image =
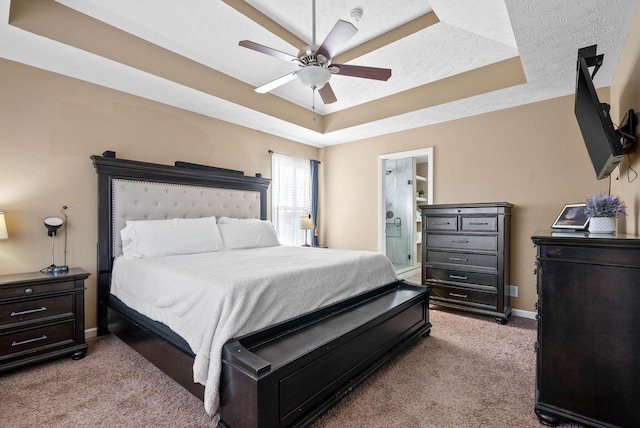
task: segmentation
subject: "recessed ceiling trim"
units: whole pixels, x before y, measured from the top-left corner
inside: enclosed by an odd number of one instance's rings
[[[383,47],[429,27],[440,22],[440,20],[434,12],[430,12],[389,31],[382,35],[368,41],[340,54],[333,58],[332,62],[337,64],[346,63]],[[287,30],[279,24],[250,5],[243,0],[221,0],[225,3],[247,17],[290,44],[296,47],[301,48],[308,44]]]
[[[225,3],[246,17],[252,20],[275,35],[279,37],[293,46],[300,48],[307,45],[307,43],[303,41],[292,33],[270,18],[243,0],[221,0]]]
[[[324,116],[324,132],[328,133],[426,108],[526,83],[526,77],[519,56],[502,61],[420,86],[379,99]]]
[[[392,43],[414,34],[440,22],[440,21],[434,12],[429,12],[403,25],[340,54],[331,61],[337,64],[346,63],[360,57],[372,52]]]
[[[155,75],[188,87],[298,125],[319,133],[323,133],[323,117],[318,114],[271,94],[258,95],[250,85],[128,33],[51,0],[43,0],[36,2],[25,0],[12,0],[11,5],[9,23],[24,30],[132,67]]]

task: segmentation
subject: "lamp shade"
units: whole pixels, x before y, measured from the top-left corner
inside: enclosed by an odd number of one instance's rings
[[[304,230],[308,230],[313,229],[313,222],[310,216],[302,216],[300,220],[300,228]]]
[[[309,65],[300,69],[297,73],[297,75],[302,83],[306,86],[310,87],[313,89],[319,89],[323,87],[329,81],[331,77],[331,73],[328,69],[323,67],[319,65]]]
[[[46,228],[47,228],[48,233],[49,237],[55,235],[57,230],[64,224],[64,220],[58,217],[46,217],[43,221]]]
[[[8,239],[8,233],[6,225],[4,213],[0,211],[0,240],[4,239]]]

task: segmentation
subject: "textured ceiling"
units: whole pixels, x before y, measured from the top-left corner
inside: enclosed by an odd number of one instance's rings
[[[252,89],[297,69],[296,65],[238,46],[238,41],[248,39],[293,55],[312,40],[312,0],[192,0],[183,3],[170,0],[40,0],[0,0],[0,57],[59,73],[315,146],[328,146],[571,94],[574,89],[576,52],[581,47],[598,43],[598,53],[605,53],[605,61],[595,80],[596,87],[610,85],[638,0],[457,0],[378,0],[317,0],[316,40],[319,45],[338,19],[351,20],[359,30],[335,58],[336,63],[392,68],[392,77],[386,82],[335,75],[329,81],[339,101],[325,106],[316,94],[314,111],[311,91],[296,79],[267,94],[256,94]],[[349,13],[355,6],[364,9],[360,21],[353,20]]]

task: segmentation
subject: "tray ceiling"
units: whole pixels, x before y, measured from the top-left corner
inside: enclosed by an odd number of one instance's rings
[[[359,29],[355,36],[343,47],[333,62],[393,69],[388,82],[336,75],[329,81],[339,101],[325,105],[296,79],[267,94],[258,94],[252,89],[297,69],[297,65],[238,46],[238,41],[247,39],[296,56],[299,49],[312,43],[312,0],[191,0],[185,3],[168,0],[40,0],[0,0],[0,57],[41,68],[307,144],[321,147],[367,138],[571,94],[574,89],[576,52],[581,47],[598,43],[598,52],[606,55],[595,81],[597,87],[610,85],[638,0],[597,0],[581,1],[551,0],[427,0],[359,0],[316,0],[316,41],[319,45],[338,19],[350,21]],[[361,7],[362,15],[357,21],[351,11]]]

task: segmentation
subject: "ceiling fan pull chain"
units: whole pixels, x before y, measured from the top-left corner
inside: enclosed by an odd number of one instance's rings
[[[315,110],[315,88],[312,88],[312,110]]]

